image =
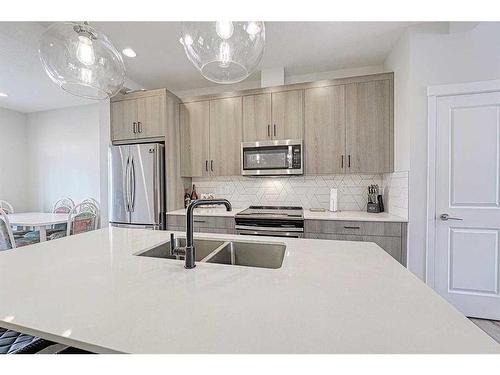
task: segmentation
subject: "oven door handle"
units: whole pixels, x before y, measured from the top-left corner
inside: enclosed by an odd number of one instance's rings
[[[236,225],[235,228],[237,230],[261,231],[270,232],[304,232],[303,228],[296,228],[290,227],[292,228],[284,227],[260,227],[252,226]]]

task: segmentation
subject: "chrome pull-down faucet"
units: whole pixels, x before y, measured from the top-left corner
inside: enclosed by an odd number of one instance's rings
[[[186,215],[186,246],[178,248],[173,248],[173,234],[171,234],[171,253],[178,255],[183,255],[185,258],[185,269],[191,269],[195,267],[195,247],[193,241],[193,220],[194,214],[193,212],[196,207],[206,205],[225,205],[227,211],[231,211],[232,209],[231,203],[226,199],[219,199],[201,200],[202,199],[193,201],[188,205]]]

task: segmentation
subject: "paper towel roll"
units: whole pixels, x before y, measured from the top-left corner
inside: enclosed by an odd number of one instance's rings
[[[332,188],[330,191],[330,205],[329,210],[332,212],[337,212],[338,208],[338,189],[336,188]]]

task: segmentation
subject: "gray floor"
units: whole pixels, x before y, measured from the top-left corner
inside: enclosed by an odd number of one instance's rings
[[[500,321],[486,320],[484,319],[470,318],[470,320],[494,339],[499,343],[500,343]]]

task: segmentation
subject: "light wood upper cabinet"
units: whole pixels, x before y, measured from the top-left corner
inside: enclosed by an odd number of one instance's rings
[[[393,171],[393,153],[391,101],[391,80],[380,80],[375,81],[350,84],[346,86],[346,141],[347,171],[351,173],[380,173]]]
[[[164,96],[151,96],[137,99],[137,122],[138,132],[137,134],[139,138],[148,137],[158,137],[165,134],[166,112],[166,101]]]
[[[200,177],[209,175],[209,138],[210,116],[210,110],[209,101],[199,101],[180,105],[180,127],[181,149],[181,176]]]
[[[303,90],[292,90],[280,92],[243,96],[243,141],[252,141],[292,139],[303,139]]]
[[[345,169],[345,104],[344,100],[345,90],[345,85],[305,89],[305,100],[304,147],[306,152],[305,157],[305,170],[306,174],[328,174],[343,173]]]
[[[271,112],[271,94],[259,94],[255,95],[243,96],[243,141],[252,141],[271,140],[271,125],[272,121]]]
[[[214,100],[210,101],[210,167],[209,167],[211,175],[218,176],[235,175],[239,175],[241,170],[240,163],[240,159],[242,132],[242,98],[239,97]]]
[[[166,135],[166,103],[167,99],[165,90],[154,90],[151,92],[145,92],[129,99],[123,98],[111,102],[111,141],[118,141],[158,137]]]
[[[137,135],[137,105],[135,100],[122,100],[124,101],[112,102],[111,105],[111,140],[128,140],[135,139]]]
[[[303,139],[303,90],[294,90],[289,91],[277,92],[272,94],[272,139]]]

